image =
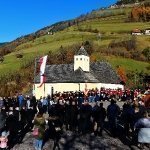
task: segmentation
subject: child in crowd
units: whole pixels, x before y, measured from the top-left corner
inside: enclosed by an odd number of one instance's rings
[[[0,150],[7,150],[8,146],[7,147],[8,138],[7,138],[9,134],[9,132],[4,131],[1,133],[0,140]]]

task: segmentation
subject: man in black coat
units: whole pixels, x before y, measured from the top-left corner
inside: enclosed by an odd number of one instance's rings
[[[80,118],[79,119],[79,133],[80,131],[83,135],[84,134],[90,131],[92,126],[90,125],[92,125],[91,122],[90,118],[91,120],[92,111],[92,107],[87,101],[85,102],[84,103],[81,107],[79,113]]]
[[[0,135],[1,133],[1,132],[5,126],[6,118],[6,117],[0,110]]]
[[[113,136],[116,136],[117,132],[116,133],[117,129],[117,119],[120,113],[120,107],[117,105],[115,100],[113,99],[112,98],[111,103],[112,104],[108,105],[107,110],[107,115],[109,126],[110,129]]]
[[[18,135],[17,137],[19,128],[20,127],[19,122],[15,116],[14,117],[13,112],[11,109],[11,112],[10,110],[7,118],[6,121],[6,127],[7,129],[10,133],[8,137],[8,146],[11,148],[15,143],[16,145],[17,141]]]
[[[106,116],[106,110],[103,106],[103,103],[100,103],[100,106],[98,108],[97,113],[96,111],[97,115],[96,121],[97,125],[97,134],[101,136],[102,136],[102,132],[104,127],[104,123]]]
[[[24,127],[27,123],[27,112],[25,108],[26,107],[22,107],[22,109],[20,111],[20,118],[21,116],[20,120],[22,127],[23,129]]]
[[[72,101],[70,113],[70,130],[75,131],[76,131],[77,123],[78,110],[77,103],[76,105],[75,101]]]
[[[26,117],[27,115],[27,125],[29,130],[30,130],[34,127],[33,126],[32,120],[34,119],[35,111],[34,112],[33,107],[28,108],[30,109],[27,109],[26,115],[27,113]]]

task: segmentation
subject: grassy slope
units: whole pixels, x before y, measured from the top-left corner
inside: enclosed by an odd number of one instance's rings
[[[62,45],[64,46],[63,47],[74,44],[75,43],[81,43],[83,39],[84,40],[90,40],[102,47],[106,47],[113,39],[124,39],[129,38],[132,36],[129,34],[133,29],[137,28],[144,29],[149,27],[150,25],[149,23],[144,23],[140,22],[134,23],[125,23],[124,21],[125,15],[117,15],[119,16],[107,17],[103,19],[99,19],[89,20],[79,24],[79,26],[73,26],[63,31],[57,33],[53,35],[48,35],[38,38],[33,42],[29,42],[21,45],[16,48],[15,52],[12,53],[5,56],[5,61],[1,64],[0,65],[0,74],[5,74],[9,72],[10,71],[14,71],[19,69],[23,63],[24,63],[28,60],[34,59],[37,55],[43,55],[47,53],[49,51],[55,51]],[[130,59],[125,59],[114,57],[110,58],[106,59],[111,62],[111,64],[115,67],[118,63],[125,67],[128,70],[133,70],[136,68],[139,70],[143,70],[143,68],[147,67],[149,63],[135,61]],[[148,36],[139,36],[141,37],[137,37],[139,50],[140,49],[142,49],[148,46],[149,46],[150,37]],[[103,32],[103,34],[101,40],[96,39],[98,38],[96,33],[85,32],[81,32],[77,29],[81,28],[84,29],[88,29],[89,27],[93,29],[97,29],[101,32]],[[18,53],[23,53],[24,55],[25,56],[21,59],[16,59],[16,54]],[[25,45],[30,45],[30,48],[25,48]]]
[[[147,71],[146,68],[147,67],[150,65],[147,63],[142,62],[142,63],[139,61],[134,60],[130,59],[125,59],[118,57],[106,57],[106,58],[112,65],[114,67],[119,66],[117,65],[124,66],[125,69],[131,71],[137,71],[135,70],[140,71],[146,72]]]

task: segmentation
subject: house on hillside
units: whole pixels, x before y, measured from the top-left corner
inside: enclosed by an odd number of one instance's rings
[[[86,89],[95,89],[95,88],[99,89],[103,87],[105,88],[116,89],[124,89],[124,87],[121,83],[121,81],[119,77],[115,71],[114,71],[109,63],[105,62],[90,62],[90,58],[87,53],[83,46],[82,46],[74,57],[74,63],[71,64],[47,65],[45,71],[46,80],[44,84],[44,85],[39,88],[40,82],[40,75],[37,76],[35,80],[35,88],[34,93],[35,95],[39,100],[40,96],[45,96],[50,95],[54,92],[74,91],[84,91],[86,87]]]
[[[139,29],[135,29],[133,30],[132,30],[131,34],[134,35],[143,35],[143,32]]]
[[[116,4],[114,4],[109,7],[109,8],[114,9],[120,7]]]
[[[146,29],[145,30],[145,35],[150,35],[150,28]]]

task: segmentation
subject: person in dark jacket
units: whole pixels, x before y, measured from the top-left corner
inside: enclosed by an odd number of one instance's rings
[[[19,121],[17,119],[13,114],[13,112],[14,111],[10,110],[8,116],[6,120],[6,127],[7,129],[10,133],[8,137],[8,145],[10,148],[14,146],[13,145],[17,143],[18,141],[17,142],[18,138],[18,131],[20,127]]]
[[[130,101],[128,101],[124,103],[123,106],[123,110],[121,116],[122,122],[123,120],[124,130],[124,134],[125,136],[129,136],[130,122],[131,124],[132,119],[133,109],[131,105]]]
[[[106,117],[106,111],[104,107],[103,106],[103,102],[102,104],[101,102],[99,107],[97,103],[96,104],[93,108],[92,117],[93,115],[94,130],[94,134],[96,135],[100,135],[101,137],[102,133],[104,124],[104,121]]]
[[[20,111],[19,113],[19,107],[15,107],[13,111],[14,116],[16,117],[17,121],[20,121],[20,113],[19,115]]]
[[[85,102],[84,103],[81,107],[79,113],[80,118],[79,119],[79,133],[82,132],[80,133],[84,134],[88,132],[91,131],[92,127],[91,121],[90,118],[91,120],[92,111],[92,107],[87,101]]]
[[[6,118],[6,117],[0,110],[0,135],[2,131],[5,126]]]
[[[54,116],[50,116],[48,122],[49,129],[47,133],[49,134],[49,138],[53,139],[54,140],[54,144],[53,149],[54,150],[57,148],[60,149],[59,142],[59,141],[61,137],[62,129],[62,125],[63,125],[59,117],[60,116],[55,115]]]
[[[69,100],[66,100],[65,106],[64,109],[64,121],[66,129],[67,130],[71,129],[70,128],[70,123],[71,117],[72,117],[70,113],[71,113],[71,108]]]
[[[27,123],[27,112],[25,107],[22,107],[21,111],[20,109],[20,114],[21,118],[20,119],[22,127],[23,129],[24,127]]]
[[[72,131],[76,131],[77,125],[77,120],[78,112],[77,103],[76,105],[75,101],[72,101],[71,105],[70,108],[71,106],[70,117],[70,130]]]
[[[4,105],[0,111],[2,115],[3,114],[6,119],[7,115],[7,114],[5,106]]]
[[[27,126],[28,130],[32,130],[33,126],[32,120],[33,120],[35,115],[34,112],[33,107],[29,107],[31,108],[27,109],[26,113],[27,119]]]
[[[4,106],[4,102],[2,97],[0,97],[0,109]]]
[[[30,102],[30,107],[33,107],[34,113],[35,115],[37,112],[37,107],[36,109],[37,105],[36,97],[34,96],[32,96]]]
[[[21,94],[19,94],[18,98],[19,108],[21,109],[24,104],[24,96]]]
[[[117,120],[118,116],[120,113],[120,109],[118,105],[117,105],[115,100],[113,99],[112,98],[111,103],[107,108],[107,115],[110,131],[111,129],[111,134],[114,136],[116,136],[117,131],[116,133],[117,127]]]

